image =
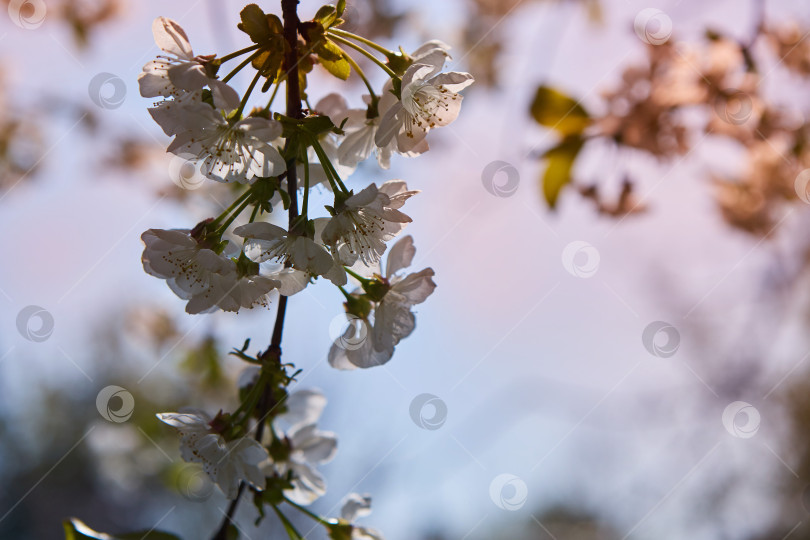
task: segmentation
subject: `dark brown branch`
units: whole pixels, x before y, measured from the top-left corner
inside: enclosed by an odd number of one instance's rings
[[[293,118],[302,117],[301,98],[298,74],[298,33],[299,21],[297,12],[298,0],[281,0],[284,28],[284,34],[288,47],[284,61],[284,68],[286,75],[287,100],[286,105],[286,115]],[[280,295],[274,327],[269,347],[261,356],[273,354],[280,358],[284,322],[288,298]],[[298,216],[297,183],[296,156],[288,158],[286,176],[288,192],[291,200],[289,211],[289,228],[292,229]],[[242,494],[246,486],[241,483],[237,496],[230,505],[220,528],[211,540],[226,540],[228,530],[232,522]],[[265,427],[271,388],[266,386],[258,403],[259,421],[255,436],[256,440],[261,442]]]

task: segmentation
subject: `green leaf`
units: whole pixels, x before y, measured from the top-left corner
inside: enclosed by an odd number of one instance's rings
[[[65,534],[65,540],[135,540],[139,539],[148,540],[181,540],[178,536],[164,532],[152,530],[136,532],[113,536],[93,530],[77,518],[72,518],[63,522],[63,526]]]
[[[346,59],[342,58],[336,61],[332,61],[321,58],[320,63],[329,73],[338,78],[345,81],[349,78],[351,71],[351,67],[349,63]]]
[[[330,4],[328,4],[321,7],[316,14],[313,20],[318,21],[324,28],[328,28],[334,23],[338,16],[335,6]]]
[[[241,22],[236,26],[241,30],[248,34],[254,43],[262,43],[272,38],[273,33],[268,22],[267,16],[259,6],[255,4],[248,4],[240,13]]]
[[[276,51],[271,52],[263,50],[252,60],[252,66],[263,75],[274,80],[282,66],[283,58],[283,53]]]
[[[322,59],[336,61],[343,58],[343,50],[337,45],[331,41],[325,38],[323,38],[322,42],[318,45],[317,50],[318,56]]]
[[[297,134],[304,133],[311,136],[318,136],[328,132],[332,132],[339,133],[329,117],[324,115],[315,115],[300,119],[295,119],[278,113],[274,115],[274,119],[282,124],[283,131],[282,137],[286,139],[295,138]]]
[[[579,152],[585,142],[580,136],[569,136],[559,144],[546,152],[545,157],[547,161],[547,166],[541,181],[545,199],[551,209],[555,208],[559,193],[571,180],[571,171]]]
[[[324,115],[315,115],[299,120],[299,124],[302,129],[309,134],[316,137],[329,132],[335,132],[336,128],[329,117]]]
[[[530,108],[531,115],[539,124],[556,131],[565,136],[581,134],[590,123],[590,117],[586,110],[575,100],[567,95],[555,89],[540,85]]]

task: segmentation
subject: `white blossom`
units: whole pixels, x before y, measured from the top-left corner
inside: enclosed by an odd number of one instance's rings
[[[379,129],[382,116],[397,102],[396,98],[390,91],[392,85],[389,79],[377,104],[377,115],[369,118],[368,109],[352,109],[347,111],[347,120],[344,126],[345,136],[338,149],[338,160],[345,166],[355,166],[369,157],[373,150],[376,154],[378,163],[383,170],[390,168],[391,155],[397,150],[396,141],[392,138],[387,144],[381,147],[376,144],[375,140]],[[427,143],[423,143],[404,154],[412,157],[427,150]],[[365,96],[366,101],[370,100],[370,96]]]
[[[163,128],[167,135],[174,135],[178,112],[182,107],[202,103],[202,88],[214,79],[209,78],[202,63],[194,54],[184,30],[173,20],[160,16],[154,21],[152,26],[155,42],[166,55],[161,55],[146,64],[138,78],[140,94],[144,97],[163,98],[148,110],[155,121]]]
[[[316,243],[313,239],[303,235],[292,233],[274,224],[263,222],[254,222],[236,228],[233,233],[247,239],[244,249],[246,255],[254,262],[262,262],[272,259],[280,263],[289,262],[292,267],[302,271],[308,272],[313,275],[323,275],[331,269],[332,263],[332,257],[323,246]]]
[[[337,94],[331,94],[321,101],[327,101],[330,107],[327,113],[337,127],[342,125],[345,135],[340,139],[335,154],[337,159],[338,173],[347,168],[352,172],[360,162],[365,161],[374,151],[380,168],[389,169],[391,157],[395,151],[409,157],[414,157],[430,149],[424,140],[407,151],[400,152],[395,138],[391,138],[387,144],[381,147],[375,142],[382,116],[398,101],[391,91],[393,84],[388,80],[385,85],[377,103],[376,114],[369,116],[370,112],[371,96],[367,95],[363,98],[367,105],[366,108],[349,109],[344,99]]]
[[[181,298],[188,301],[186,311],[194,315],[219,308],[228,311],[237,311],[241,308],[251,308],[257,305],[267,305],[267,294],[280,285],[279,281],[257,275],[241,275],[235,262],[228,257],[220,254],[200,243],[185,230],[150,229],[141,235],[145,247],[142,257],[144,269],[147,273],[166,280],[171,290]]]
[[[182,92],[202,89],[207,83],[209,78],[202,63],[195,57],[185,31],[174,21],[165,17],[158,17],[153,23],[152,29],[155,41],[159,48],[169,56],[161,55],[146,64],[138,78],[141,95],[145,97],[175,97]]]
[[[406,71],[402,78],[401,99],[392,105],[383,115],[375,139],[377,146],[385,147],[395,139],[398,152],[409,152],[419,148],[431,128],[449,125],[458,116],[463,98],[458,92],[473,83],[474,79],[469,73],[455,72],[441,73],[447,54],[440,48],[436,47],[421,56]]]
[[[446,60],[450,59],[449,51],[451,47],[447,44],[439,40],[430,40],[422,45],[411,53],[412,63],[417,64],[439,65],[443,67]]]
[[[240,275],[235,263],[228,272],[211,274],[210,286],[207,290],[190,298],[185,311],[191,313],[200,313],[212,311],[218,308],[224,311],[237,312],[242,308],[250,309],[256,306],[268,307],[268,294],[280,286],[280,282],[268,276],[254,275]]]
[[[281,295],[286,296],[291,296],[304,290],[309,283],[310,275],[306,272],[295,269],[291,267],[281,267],[275,271],[264,275],[268,278],[279,282],[278,290]]]
[[[340,243],[345,243],[348,247],[348,252],[359,258],[365,265],[370,266],[377,263],[387,247],[385,243],[393,238],[402,231],[411,218],[399,211],[407,199],[419,191],[408,191],[405,181],[393,180],[384,183],[379,188],[373,183],[358,193],[351,196],[335,209],[335,214],[326,225],[321,236],[324,243],[330,246],[336,246]]]
[[[307,284],[312,277],[323,276],[339,286],[346,285],[347,279],[344,264],[351,265],[356,261],[345,244],[339,244],[329,251],[320,238],[329,218],[318,218],[313,220],[315,240],[301,234],[291,233],[280,227],[266,222],[254,222],[235,228],[234,233],[246,239],[244,250],[246,256],[251,260],[258,263],[269,261],[288,266],[265,275],[283,283],[279,287],[280,293],[286,296],[300,292]]]
[[[355,493],[350,493],[344,500],[340,513],[341,519],[351,526],[351,538],[358,540],[384,540],[383,535],[376,530],[356,525],[357,519],[367,516],[371,513],[371,496],[367,494],[362,495]]]
[[[387,257],[386,271],[381,278],[387,289],[381,299],[375,303],[374,310],[369,320],[365,321],[371,328],[361,346],[354,348],[345,348],[336,343],[331,346],[328,358],[330,365],[338,369],[347,370],[359,368],[368,368],[388,362],[393,355],[395,346],[403,339],[411,334],[415,327],[415,317],[411,310],[413,306],[424,302],[436,287],[432,278],[435,274],[432,268],[427,268],[415,273],[403,275],[399,272],[410,265],[415,254],[412,236],[405,236],[392,247]],[[350,326],[346,333],[354,331]]]
[[[338,94],[329,94],[318,103],[316,110],[328,115],[336,126],[343,126],[345,134],[337,150],[338,163],[345,167],[355,167],[370,156],[372,152],[376,153],[378,163],[382,169],[390,169],[390,158],[395,151],[411,158],[425,152],[430,148],[424,139],[406,148],[398,146],[397,137],[385,137],[386,143],[378,145],[377,138],[382,119],[391,108],[399,102],[392,92],[393,86],[390,78],[384,86],[377,102],[376,111],[368,109],[372,99],[370,95],[363,96],[367,107],[358,109],[349,109],[344,98]],[[449,46],[435,39],[423,45],[410,55],[414,63],[443,66],[445,59],[449,58]]]
[[[202,162],[201,171],[209,178],[222,182],[252,183],[255,177],[277,176],[286,170],[286,164],[279,152],[270,142],[280,137],[282,130],[281,124],[275,120],[258,117],[248,117],[237,121],[226,118],[228,113],[238,106],[223,89],[214,93],[215,108],[205,104],[184,108],[178,115],[182,128],[176,129],[176,136],[168,148],[170,152],[180,155],[191,154]]]
[[[260,491],[265,488],[265,478],[261,467],[269,458],[268,451],[258,442],[245,436],[227,442],[223,436],[212,429],[210,416],[202,412],[194,413],[160,413],[156,415],[160,420],[177,429],[181,436],[180,447],[181,455],[184,461],[201,463],[205,471],[229,499],[236,499],[240,482],[244,481]]]
[[[289,471],[293,472],[292,489],[284,492],[286,496],[298,504],[307,505],[326,493],[326,481],[317,470],[317,466],[332,461],[337,449],[337,438],[334,433],[318,430],[317,423],[326,404],[326,398],[319,390],[309,389],[293,392],[286,401],[287,412],[279,416],[279,420],[286,422],[291,426],[284,432],[279,432],[276,436],[287,440],[290,446],[290,452],[286,461],[272,464],[277,475],[284,476]]]
[[[432,268],[427,268],[415,273],[403,275],[397,273],[411,264],[415,253],[412,236],[405,236],[391,248],[387,259],[386,270],[384,277],[390,288],[376,307],[373,334],[377,343],[385,347],[393,347],[403,338],[408,337],[415,327],[415,318],[411,310],[412,306],[423,303],[436,287],[432,279],[435,274]]]

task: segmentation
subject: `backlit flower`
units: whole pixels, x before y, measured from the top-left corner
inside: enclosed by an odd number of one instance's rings
[[[260,466],[270,458],[267,451],[259,442],[247,437],[241,437],[227,442],[223,436],[212,429],[210,416],[202,412],[194,413],[158,413],[157,418],[176,429],[181,435],[180,447],[181,455],[184,461],[201,463],[204,470],[229,499],[236,499],[240,482],[244,481],[260,491],[265,488],[265,477]]]
[[[339,208],[335,208],[336,213],[326,225],[322,234],[322,239],[327,245],[334,246],[341,242],[347,244],[349,252],[357,256],[365,265],[370,266],[378,262],[386,247],[385,242],[393,238],[402,231],[411,218],[399,211],[407,199],[419,191],[408,191],[406,183],[398,179],[383,183],[379,188],[373,183],[358,193],[352,195],[342,203]]]

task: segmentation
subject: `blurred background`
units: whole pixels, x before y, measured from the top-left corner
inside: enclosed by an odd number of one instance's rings
[[[805,0],[637,1],[452,0],[443,2],[359,0],[349,3],[349,27],[387,45],[410,49],[438,37],[453,46],[452,68],[474,74],[458,122],[429,135],[432,151],[417,160],[395,157],[391,171],[380,171],[371,159],[351,177],[349,186],[401,177],[423,193],[408,202],[417,253],[414,267],[434,267],[438,289],[417,311],[417,329],[385,367],[342,373],[329,367],[330,323],[343,312],[341,293],[324,283],[291,298],[283,346],[285,358],[304,370],[298,385],[322,388],[330,400],[320,427],[339,433],[339,455],[322,469],[330,490],[313,508],[333,516],[349,491],[373,494],[374,513],[362,522],[393,539],[810,539],[810,288],[810,169],[810,11]],[[166,285],[142,272],[140,233],[149,228],[186,228],[221,211],[229,188],[209,182],[190,191],[173,182],[166,137],[150,119],[135,80],[143,65],[157,54],[150,23],[159,15],[175,19],[185,28],[196,54],[227,53],[248,45],[236,26],[242,4],[208,1],[6,0],[8,15],[0,14],[0,220],[3,260],[0,277],[0,539],[62,539],[62,520],[74,516],[110,534],[157,527],[187,538],[208,538],[228,503],[197,469],[179,460],[177,435],[153,415],[191,404],[213,412],[236,404],[234,384],[245,364],[227,352],[251,337],[256,349],[269,339],[275,310],[190,316]],[[280,534],[272,516],[254,530],[255,509],[242,503],[238,515],[245,538]],[[311,103],[339,86],[317,71],[309,86]],[[311,17],[321,4],[302,0],[301,17]],[[309,539],[324,534],[303,521],[299,527]],[[126,409],[130,394],[135,407],[125,420],[109,413]],[[352,78],[351,96],[363,93],[362,84]]]

